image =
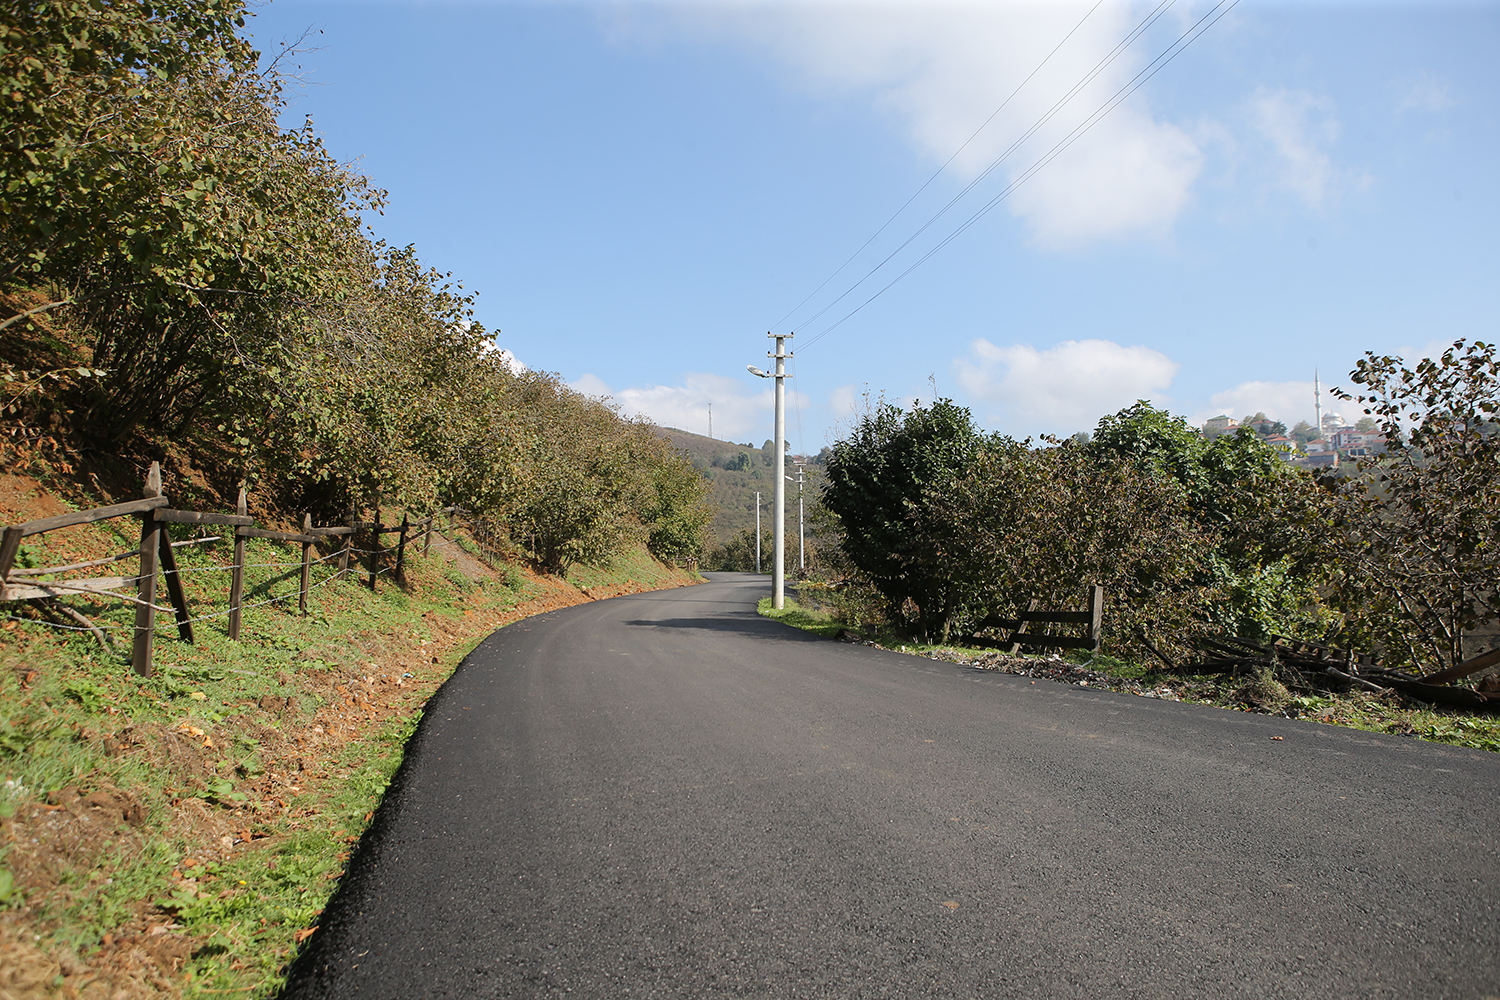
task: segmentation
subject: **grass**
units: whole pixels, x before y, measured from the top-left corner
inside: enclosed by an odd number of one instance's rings
[[[758,612],[764,616],[812,633],[831,638],[836,637],[845,627],[825,612],[804,607],[789,598],[785,599],[783,609],[778,611],[772,608],[772,598],[767,597],[759,599]]]
[[[477,641],[528,602],[542,610],[584,599],[571,587],[505,566],[494,572],[446,547],[425,558],[409,545],[405,586],[382,574],[375,592],[349,578],[313,589],[306,617],[296,613],[296,569],[262,565],[247,572],[246,602],[289,593],[292,599],[245,610],[240,641],[229,641],[222,617],[196,623],[196,643],[179,643],[169,617],[157,638],[154,677],[141,679],[128,669],[131,606],[71,601],[116,638],[114,652],[103,649],[92,636],[9,619],[0,634],[0,966],[35,968],[66,993],[98,980],[134,993],[154,989],[181,996],[269,995],[338,884],[339,876],[399,765],[426,700]],[[225,605],[227,542],[178,549],[190,606],[199,614]],[[107,523],[45,536],[23,556],[34,567],[128,548],[135,542]],[[574,571],[595,586],[640,589],[680,579],[641,552],[622,556],[613,567]],[[254,564],[298,561],[300,548],[256,540],[246,560]],[[332,573],[314,569],[315,584]]]
[[[1261,712],[1373,732],[1379,732],[1500,753],[1500,716],[1472,714],[1459,710],[1410,702],[1398,697],[1358,691],[1342,695],[1304,695],[1291,692],[1271,675],[1234,678],[1212,675],[1186,676],[1164,673],[1151,666],[1110,656],[1085,652],[1070,655],[1066,660],[1040,655],[1017,657],[1031,673],[1077,684],[1082,679],[1097,687],[1099,677],[1107,678],[1116,690],[1166,692],[1176,699],[1232,710]],[[969,664],[994,655],[994,651],[953,645],[916,643],[884,630],[871,641],[880,648],[902,653]],[[769,597],[759,601],[760,614],[819,635],[836,637],[845,627],[827,610],[804,607],[788,598],[782,611],[771,610]]]

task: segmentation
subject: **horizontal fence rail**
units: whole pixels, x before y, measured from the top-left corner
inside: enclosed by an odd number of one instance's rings
[[[350,559],[356,552],[370,556],[368,586],[374,590],[378,574],[393,570],[396,579],[404,581],[405,544],[420,531],[425,555],[435,528],[446,538],[445,529],[436,526],[438,515],[445,515],[451,532],[457,507],[449,507],[414,521],[404,514],[400,525],[382,526],[377,509],[374,521],[359,521],[352,511],[342,525],[314,527],[310,513],[304,515],[301,532],[259,528],[248,512],[248,494],[241,488],[234,514],[173,509],[163,493],[159,463],[152,462],[142,499],[5,526],[0,533],[0,601],[43,601],[45,606],[80,623],[75,630],[91,632],[109,649],[105,630],[132,632],[131,664],[137,675],[152,676],[157,612],[171,613],[181,641],[194,643],[193,623],[226,616],[229,638],[239,639],[243,609],[290,599],[290,594],[246,604],[244,571],[248,568],[289,566],[298,570],[298,611],[306,615],[308,591],[351,574]],[[134,517],[140,520],[140,542],[136,548],[113,556],[50,567],[15,568],[23,538],[120,517]],[[180,548],[223,539],[218,535],[173,543],[167,531],[172,523],[233,528],[233,558],[229,566],[192,567],[185,572],[222,571],[230,574],[227,610],[193,616],[189,610],[175,551]],[[73,608],[52,602],[68,595],[118,600],[135,606],[134,628],[95,623]],[[245,546],[248,539],[279,541],[301,545],[300,563],[246,563]],[[139,560],[136,575],[56,580],[42,577],[105,566],[131,558]],[[311,583],[311,566],[338,560],[335,571],[317,584]],[[325,538],[343,543],[325,557],[313,558],[312,547]],[[369,548],[356,548],[355,538],[362,533],[371,538]],[[169,604],[157,604],[158,581],[166,590]],[[381,567],[381,558],[393,554],[394,567]],[[383,545],[382,535],[398,534],[394,544]]]
[[[990,629],[1010,629],[1010,636],[997,644],[1012,654],[1018,653],[1023,646],[1038,648],[1049,647],[1087,649],[1096,652],[1101,648],[1104,591],[1101,585],[1090,585],[1087,596],[1088,610],[1082,611],[1043,610],[1038,608],[1039,601],[1032,600],[1027,609],[1013,617],[991,616],[980,622],[975,631]],[[1031,631],[1031,626],[1036,624],[1086,626],[1085,635],[1066,635]],[[983,640],[977,640],[987,645],[992,644]]]

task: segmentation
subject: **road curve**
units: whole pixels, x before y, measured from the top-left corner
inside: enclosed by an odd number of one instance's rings
[[[490,636],[432,699],[402,767],[318,929],[292,969],[284,998],[605,997],[1446,998],[1500,998],[1500,758],[1479,751],[1040,682],[818,639],[756,616],[765,578],[714,573],[711,584],[591,603],[516,623]]]

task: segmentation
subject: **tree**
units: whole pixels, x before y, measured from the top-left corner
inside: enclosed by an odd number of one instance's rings
[[[1142,402],[1101,420],[1091,446],[1095,453],[1131,460],[1141,468],[1172,477],[1183,488],[1191,518],[1207,541],[1199,584],[1218,593],[1219,598],[1207,606],[1206,623],[1233,634],[1261,637],[1274,632],[1317,637],[1330,623],[1318,588],[1329,574],[1329,497],[1307,473],[1289,465],[1247,426],[1206,443],[1184,420]]]
[[[969,622],[978,625],[988,613],[1012,617],[1032,600],[1053,609],[1078,607],[1088,585],[1100,583],[1106,590],[1105,639],[1113,651],[1146,654],[1146,643],[1172,649],[1212,603],[1213,593],[1205,583],[1204,562],[1211,538],[1192,518],[1188,494],[1180,483],[1151,464],[1135,461],[1111,451],[1095,451],[1070,439],[1053,446],[1033,449],[1013,441],[990,441],[972,465],[968,475],[929,495],[935,520],[947,527],[947,553],[976,613]]]
[[[1360,475],[1345,482],[1342,492],[1350,571],[1344,582],[1359,626],[1383,644],[1391,656],[1432,669],[1454,665],[1467,657],[1471,633],[1491,626],[1500,616],[1495,580],[1500,580],[1500,362],[1494,344],[1459,339],[1437,359],[1425,358],[1411,368],[1400,358],[1366,353],[1350,376],[1359,394],[1335,390],[1341,398],[1357,402],[1385,433],[1387,451],[1360,461]]]
[[[928,407],[916,406],[908,413],[881,401],[862,416],[849,436],[833,444],[821,503],[838,518],[843,532],[842,547],[851,560],[921,636],[932,639],[945,638],[955,617],[964,612],[965,596],[955,578],[958,564],[947,549],[942,525],[932,517],[927,502],[930,493],[943,490],[950,481],[966,474],[984,439],[973,423],[969,411],[941,398]]]

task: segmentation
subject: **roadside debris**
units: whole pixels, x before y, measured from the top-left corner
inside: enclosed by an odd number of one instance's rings
[[[1418,701],[1475,709],[1500,709],[1500,685],[1482,682],[1477,688],[1452,687],[1446,683],[1482,670],[1500,660],[1500,656],[1493,652],[1474,658],[1450,670],[1425,676],[1383,667],[1373,656],[1273,635],[1269,647],[1240,637],[1223,639],[1203,638],[1198,642],[1205,655],[1202,660],[1180,667],[1180,674],[1246,674],[1269,670],[1290,690],[1343,693],[1357,688],[1377,693],[1395,692]]]

